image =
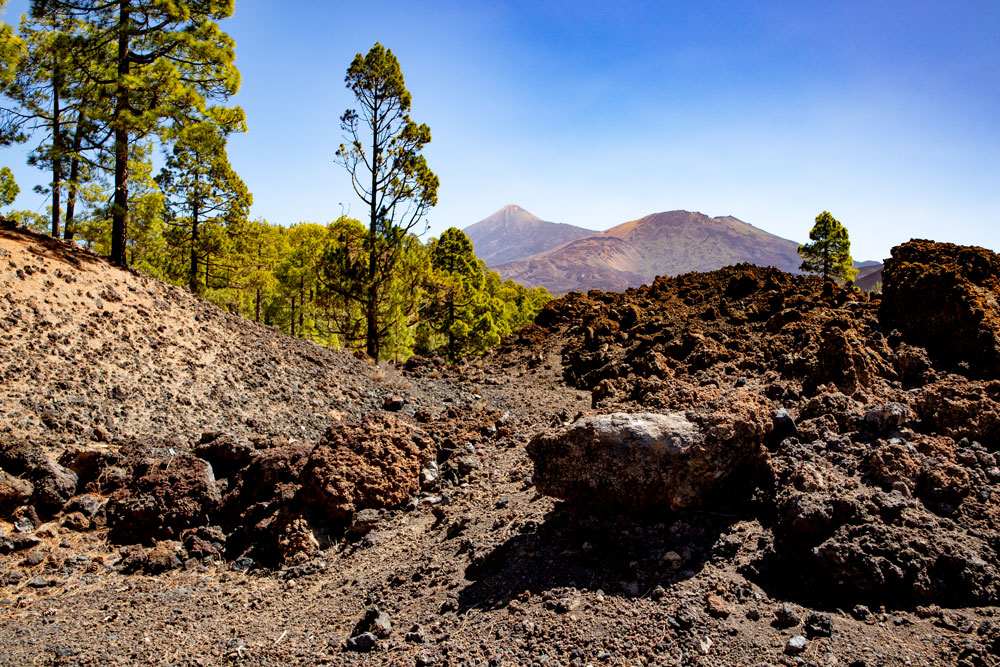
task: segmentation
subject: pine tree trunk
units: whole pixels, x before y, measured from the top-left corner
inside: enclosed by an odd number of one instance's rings
[[[60,198],[61,190],[63,153],[61,143],[61,118],[60,99],[61,77],[60,67],[57,61],[53,67],[52,90],[53,95],[52,138],[52,192],[51,233],[54,238],[60,238],[60,225],[61,205]]]
[[[304,328],[304,306],[305,302],[304,295],[304,278],[300,275],[300,292],[299,301],[300,305],[299,316],[299,325],[300,335]]]
[[[80,162],[79,154],[81,150],[84,130],[84,116],[82,110],[78,115],[72,150],[70,173],[68,184],[68,195],[64,225],[64,240],[72,240],[75,233],[73,226],[78,187]]]
[[[123,267],[127,266],[126,248],[127,234],[129,159],[129,135],[124,118],[129,106],[129,89],[125,81],[130,73],[129,37],[127,29],[130,18],[130,10],[129,0],[119,0],[118,43],[117,68],[118,82],[113,119],[114,133],[115,179],[114,202],[112,208],[111,252],[110,261],[117,266]]]
[[[201,294],[198,286],[199,264],[199,242],[200,238],[199,217],[200,213],[199,208],[199,200],[196,194],[192,202],[191,237],[189,276],[189,287],[192,293]],[[207,261],[206,264],[206,277],[205,284],[207,287],[208,282],[207,275]],[[196,180],[195,190],[197,192],[198,184]]]

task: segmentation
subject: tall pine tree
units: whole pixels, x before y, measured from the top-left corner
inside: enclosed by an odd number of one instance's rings
[[[337,160],[350,174],[355,191],[369,210],[368,227],[364,243],[367,261],[363,262],[364,274],[354,277],[359,287],[351,298],[359,301],[366,317],[366,351],[374,360],[379,357],[381,345],[391,327],[379,319],[384,305],[391,297],[391,286],[396,276],[398,261],[411,233],[429,210],[437,203],[438,179],[429,168],[421,150],[431,139],[430,128],[425,124],[418,125],[410,119],[411,96],[406,87],[399,63],[392,52],[377,42],[366,55],[357,54],[347,71],[346,84],[358,101],[358,109],[348,109],[340,119],[346,141],[336,153]]]
[[[114,162],[114,202],[112,208],[111,261],[123,267],[127,264],[129,160],[132,145],[158,129],[175,122],[198,117],[205,113],[207,99],[224,99],[237,92],[241,80],[235,65],[235,43],[215,22],[232,15],[234,0],[81,0],[32,0],[32,15],[78,19],[89,27],[72,42],[73,63],[80,73],[104,90],[110,102],[109,116],[103,121],[112,135]]]

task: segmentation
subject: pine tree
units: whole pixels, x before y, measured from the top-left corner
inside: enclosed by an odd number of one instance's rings
[[[12,26],[0,21],[0,93],[6,96],[9,92],[9,87],[14,81],[21,62],[26,54],[26,48],[22,39],[14,33]],[[0,147],[7,146],[23,138],[20,128],[20,120],[11,108],[5,106],[0,108]],[[0,0],[0,12],[7,3],[7,0]]]
[[[359,288],[343,291],[341,296],[357,300],[365,313],[366,352],[377,360],[384,335],[392,328],[379,319],[384,304],[390,297],[400,255],[411,234],[428,210],[437,204],[438,179],[431,171],[420,151],[431,139],[430,128],[424,124],[418,125],[410,119],[411,94],[406,89],[399,62],[391,51],[376,43],[366,55],[357,54],[347,71],[346,84],[358,101],[358,110],[348,109],[341,118],[341,126],[347,140],[336,152],[337,161],[349,172],[355,191],[369,210],[368,229],[363,245],[367,258],[363,263],[355,262],[366,272],[353,277]]]
[[[244,113],[238,109],[211,109],[207,120],[176,125],[167,136],[173,143],[167,154],[165,165],[156,179],[166,198],[169,215],[166,223],[173,229],[169,239],[170,246],[187,254],[187,285],[193,293],[200,294],[208,284],[207,259],[212,252],[219,254],[219,234],[225,230],[234,235],[246,217],[253,199],[247,187],[231,167],[226,152],[227,135],[233,131],[245,131]]]
[[[425,317],[432,326],[447,337],[447,352],[451,361],[455,361],[466,350],[475,322],[470,322],[470,316],[474,311],[476,302],[482,299],[484,276],[482,267],[475,255],[473,246],[467,235],[457,228],[450,228],[430,243],[431,265],[438,277],[433,286],[435,300],[430,303]]]
[[[10,206],[13,203],[20,191],[19,187],[16,183],[12,172],[9,167],[2,167],[0,170],[0,207]]]
[[[824,279],[828,278],[838,282],[842,280],[852,280],[857,273],[850,254],[850,244],[847,229],[828,212],[824,211],[815,218],[815,224],[809,234],[812,243],[799,246],[798,252],[803,259],[800,269],[805,272],[821,274]]]
[[[118,0],[113,3],[102,0],[32,0],[32,15],[81,20],[87,28],[72,42],[73,66],[106,94],[110,105],[108,117],[100,120],[111,134],[114,159],[114,203],[112,207],[111,261],[121,266],[127,265],[126,248],[128,235],[130,151],[135,143],[155,131],[174,122],[196,118],[205,113],[206,99],[224,99],[237,92],[240,80],[235,64],[235,43],[215,22],[232,15],[234,0]]]

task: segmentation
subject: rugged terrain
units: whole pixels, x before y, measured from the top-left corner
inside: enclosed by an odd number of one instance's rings
[[[985,250],[916,241],[897,248],[883,270],[884,298],[749,264],[664,279],[621,293],[575,293],[557,301],[489,356],[452,368],[432,358],[378,365],[240,320],[178,290],[42,237],[0,230],[0,664],[339,664],[992,665],[1000,663],[1000,531],[1000,385],[998,381],[1000,258]]]

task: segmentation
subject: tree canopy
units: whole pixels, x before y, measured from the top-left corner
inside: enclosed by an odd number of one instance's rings
[[[83,29],[73,36],[70,49],[74,71],[96,87],[95,95],[108,99],[106,116],[90,120],[108,129],[113,148],[114,202],[111,208],[111,262],[123,266],[127,264],[126,247],[128,236],[130,150],[137,141],[160,129],[205,115],[209,99],[224,99],[237,92],[241,80],[235,65],[235,43],[215,22],[232,15],[234,0],[120,0],[112,4],[102,0],[32,0],[32,16],[62,22],[78,22]]]
[[[152,276],[182,286],[225,309],[317,343],[364,350],[376,359],[442,352],[453,360],[483,353],[516,328],[528,323],[550,297],[544,289],[529,289],[502,279],[476,258],[471,242],[462,231],[451,228],[425,245],[419,237],[421,220],[437,200],[438,181],[420,152],[430,140],[430,129],[409,119],[411,100],[394,54],[379,44],[350,63],[345,81],[359,104],[340,118],[346,141],[335,159],[346,168],[368,212],[365,222],[343,217],[328,224],[307,222],[285,227],[248,219],[252,194],[228,161],[228,138],[247,129],[243,110],[218,104],[239,86],[232,40],[213,22],[232,13],[233,0],[115,0],[35,0],[18,33],[0,23],[0,89],[10,123],[1,139],[37,142],[28,161],[52,176],[42,190],[51,198],[47,212],[11,211],[7,217],[33,229],[64,236]],[[0,207],[11,204],[19,191],[9,168],[0,168]],[[154,171],[153,156],[162,150],[162,168]]]
[[[346,142],[339,147],[335,158],[349,173],[354,190],[368,210],[367,233],[360,241],[365,258],[352,257],[351,284],[340,291],[341,297],[358,303],[365,318],[365,348],[370,357],[378,358],[383,340],[388,330],[382,317],[400,257],[409,236],[425,215],[437,202],[438,179],[430,169],[421,151],[431,140],[430,128],[425,124],[418,125],[410,119],[411,96],[406,87],[399,62],[390,50],[377,43],[365,55],[357,54],[347,70],[345,81],[358,103],[357,109],[348,109],[340,119]]]
[[[824,279],[831,279],[838,282],[852,279],[858,272],[853,267],[853,261],[850,254],[850,243],[847,229],[827,211],[824,211],[815,218],[815,223],[809,234],[811,243],[799,246],[798,252],[803,259],[800,269],[805,272],[821,274]]]

